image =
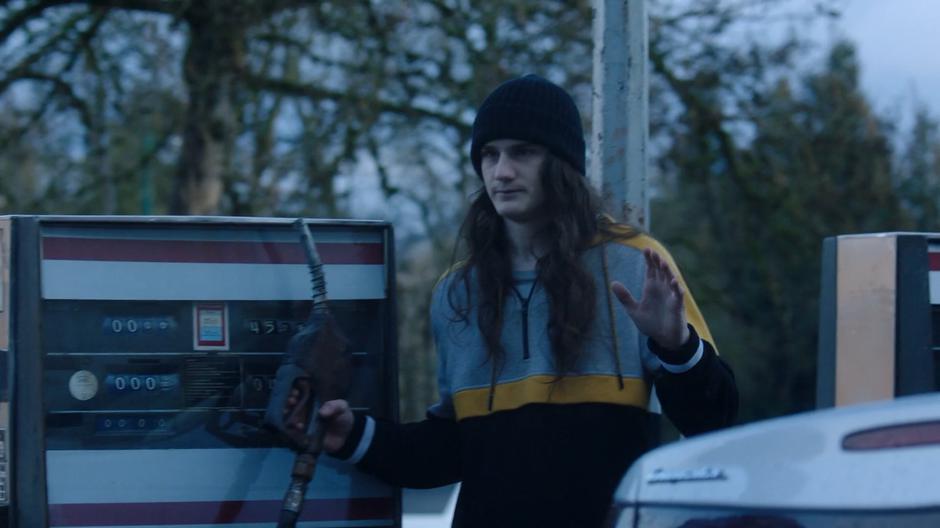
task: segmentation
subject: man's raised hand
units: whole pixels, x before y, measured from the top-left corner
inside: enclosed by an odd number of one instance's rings
[[[612,290],[640,331],[654,340],[660,346],[666,349],[677,349],[688,340],[690,334],[687,326],[683,301],[685,293],[676,276],[663,258],[650,248],[643,250],[647,267],[641,300],[637,301],[622,283],[614,280],[610,285]]]

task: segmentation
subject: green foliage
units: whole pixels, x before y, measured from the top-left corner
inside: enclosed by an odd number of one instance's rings
[[[902,151],[895,175],[903,208],[911,215],[914,231],[936,232],[940,223],[940,135],[938,121],[930,115],[922,106],[916,113],[910,134],[902,144]]]
[[[675,172],[678,184],[657,206],[652,218],[663,220],[657,232],[690,256],[693,288],[704,292],[698,296],[724,352],[737,367],[738,380],[746,399],[742,419],[749,420],[814,408],[821,242],[824,237],[852,233],[909,230],[923,224],[919,212],[904,203],[913,199],[936,204],[936,195],[919,195],[925,186],[937,183],[936,165],[928,165],[929,156],[921,156],[899,187],[888,128],[874,115],[859,88],[857,60],[852,45],[840,42],[831,49],[825,66],[793,85],[784,76],[768,83],[742,105],[749,119],[743,132],[733,133],[727,121],[714,118],[722,110],[702,101],[717,100],[713,87],[692,82],[682,87],[692,108],[684,115],[664,165]],[[929,122],[917,124],[922,141],[929,141]]]

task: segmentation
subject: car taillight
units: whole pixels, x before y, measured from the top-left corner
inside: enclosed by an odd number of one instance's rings
[[[851,451],[885,449],[929,445],[940,445],[940,420],[902,424],[881,427],[855,432],[844,437],[842,443],[843,449]]]

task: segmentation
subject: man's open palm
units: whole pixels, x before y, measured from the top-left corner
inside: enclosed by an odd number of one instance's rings
[[[663,258],[656,252],[648,248],[644,250],[647,267],[641,300],[637,301],[622,283],[614,281],[609,285],[640,331],[654,340],[662,347],[668,349],[676,349],[686,342],[689,337],[684,308],[684,291],[676,276]]]

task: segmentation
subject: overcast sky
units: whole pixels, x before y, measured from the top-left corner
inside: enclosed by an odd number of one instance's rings
[[[898,111],[909,114],[917,102],[927,105],[934,117],[940,117],[940,0],[843,0],[843,15],[831,33],[844,35],[857,44],[862,69],[862,84],[878,111]]]

